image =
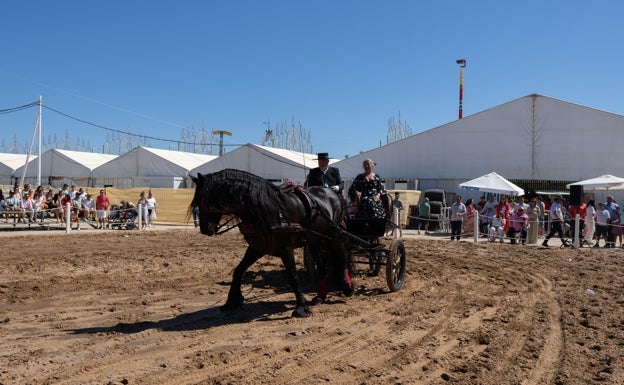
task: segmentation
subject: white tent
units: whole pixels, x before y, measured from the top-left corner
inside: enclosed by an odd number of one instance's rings
[[[16,170],[25,164],[27,158],[27,154],[0,153],[0,184],[11,184],[11,177],[21,177],[21,175],[16,175],[14,170]],[[31,155],[30,160],[36,159],[36,156]]]
[[[184,178],[187,178],[191,169],[217,158],[218,156],[143,147],[139,146],[100,166],[93,170],[93,175],[98,185],[106,184],[121,187],[145,186],[150,187],[179,187],[184,184]]]
[[[524,195],[524,190],[506,179],[495,172],[490,173],[460,184],[458,186],[462,189],[508,195]]]
[[[55,149],[51,149],[41,155],[41,172],[42,184],[52,180],[63,181],[70,181],[78,185],[90,185],[89,181],[91,177],[92,170],[101,165],[115,158],[117,155],[74,151]],[[15,170],[14,174],[21,177],[24,167],[27,167],[25,177],[31,181],[38,176],[38,160],[31,160],[26,166],[22,166]]]
[[[228,168],[238,169],[249,172],[279,184],[287,180],[291,182],[299,185],[303,184],[310,168],[318,167],[317,155],[251,144],[246,144],[207,163],[191,170],[190,175],[194,176],[199,173],[203,174],[216,172]],[[336,160],[330,160],[331,164]]]
[[[583,186],[583,188],[590,190],[603,190],[624,189],[624,178],[623,178],[607,174],[599,177],[584,180],[569,184],[566,186],[569,190],[571,186]]]
[[[624,116],[544,96],[532,94],[422,132],[364,153],[356,155],[336,163],[343,175],[351,176],[362,172],[362,159],[371,158],[377,163],[375,170],[384,178],[419,178],[419,189],[442,188],[448,191],[456,191],[458,184],[474,175],[482,175],[489,172],[494,168],[502,175],[511,179],[573,181],[607,173],[624,175],[624,165],[621,161],[620,151],[624,146]]]

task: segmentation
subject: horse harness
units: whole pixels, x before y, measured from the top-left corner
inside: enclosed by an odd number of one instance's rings
[[[311,223],[319,214],[329,220],[332,225],[335,225],[326,209],[320,205],[316,199],[308,194],[303,187],[291,184],[283,188],[283,192],[292,192],[300,200],[304,207],[306,213],[306,217]],[[271,230],[276,233],[298,233],[306,231],[311,232],[319,236],[330,239],[330,237],[312,230],[304,227],[301,223],[286,221],[281,212],[279,213],[279,222],[272,225]],[[240,232],[244,234],[250,234],[255,233],[253,226],[245,223],[240,223],[230,226],[217,234],[223,233],[232,229],[238,227]],[[224,227],[227,223],[222,225]],[[232,220],[231,218],[228,222]]]

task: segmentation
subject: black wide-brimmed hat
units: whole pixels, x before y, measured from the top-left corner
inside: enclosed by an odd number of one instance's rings
[[[317,156],[317,160],[329,160],[329,154],[327,153],[318,153]]]

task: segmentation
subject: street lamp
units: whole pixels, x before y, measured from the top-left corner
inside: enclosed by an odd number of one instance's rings
[[[462,119],[463,115],[463,110],[462,112],[463,106],[463,70],[466,66],[466,59],[459,59],[455,61],[460,67],[460,72],[459,93],[459,119]]]
[[[219,156],[225,155],[224,154],[223,135],[226,134],[224,135],[232,136],[232,133],[228,131],[222,130],[213,130],[212,133],[214,135],[218,135],[220,136],[219,149]]]

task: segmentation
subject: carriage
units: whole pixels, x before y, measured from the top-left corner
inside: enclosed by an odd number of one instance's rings
[[[382,242],[388,240],[384,237],[389,228],[396,226],[386,218],[359,218],[349,217],[344,220],[346,228],[342,230],[348,239],[350,255],[349,268],[352,273],[364,272],[367,276],[378,276],[384,266],[387,286],[392,293],[400,290],[404,282],[406,270],[406,256],[405,247],[402,239],[391,239],[389,246]],[[304,247],[304,267],[310,278],[316,280],[318,275],[314,259],[310,254],[307,247]],[[327,249],[321,246],[321,254],[327,253]]]
[[[309,256],[306,267],[310,266],[318,282],[318,295],[312,300],[311,305],[326,300],[328,279],[337,284],[342,292],[348,296],[353,294],[353,284],[350,277],[358,264],[366,263],[370,274],[378,274],[386,265],[386,281],[391,291],[399,291],[404,281],[406,265],[405,249],[401,240],[395,238],[388,248],[380,242],[389,223],[385,218],[369,219],[345,218],[342,199],[333,191],[324,187],[310,187],[304,190],[299,185],[277,186],[262,178],[242,170],[226,169],[214,173],[202,175],[192,179],[196,186],[195,194],[189,208],[189,213],[199,207],[199,225],[201,233],[212,237],[237,227],[249,245],[243,258],[234,270],[227,301],[220,309],[230,311],[242,306],[244,299],[241,289],[242,278],[247,269],[264,255],[273,255],[281,259],[296,298],[295,317],[306,317],[312,313],[301,289],[294,256],[294,250],[303,246]]]
[[[392,239],[388,247],[381,242],[388,226],[394,226],[394,224],[385,218],[372,218],[368,219],[352,218],[347,218],[345,221],[348,235],[351,241],[351,270],[357,270],[356,264],[363,264],[368,266],[368,274],[377,276],[385,265],[386,282],[390,291],[393,292],[397,291],[401,288],[404,281],[406,269],[406,254],[404,245],[402,239]]]

